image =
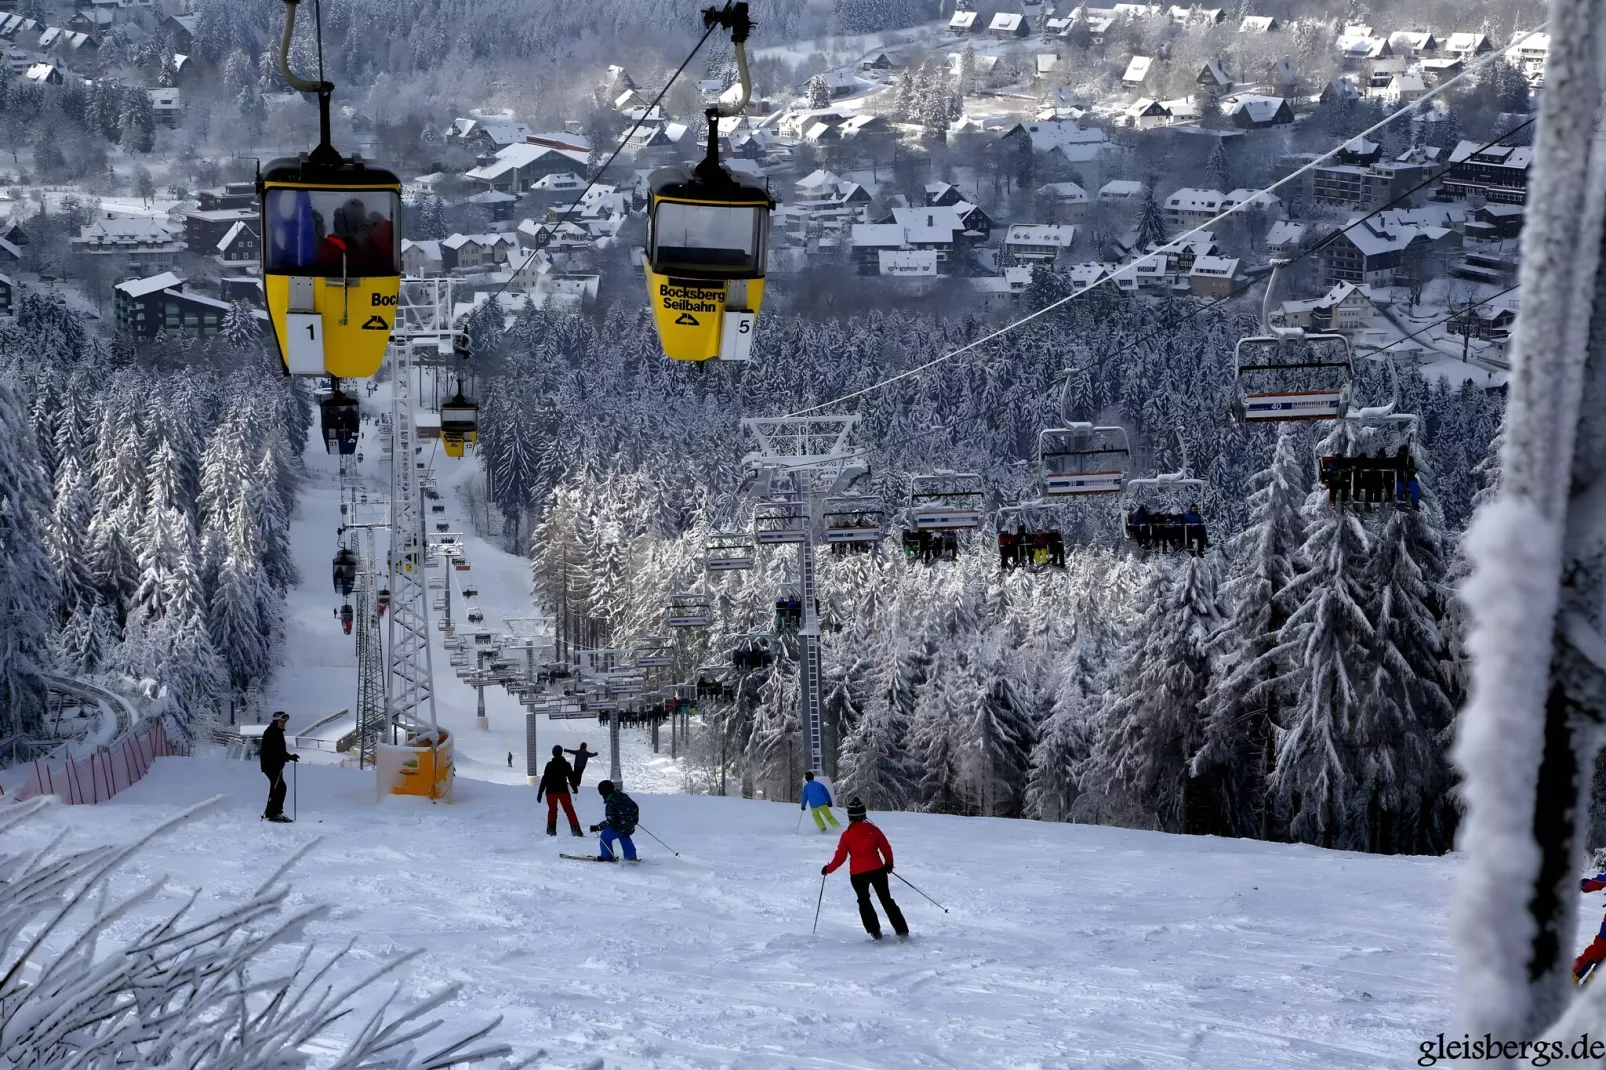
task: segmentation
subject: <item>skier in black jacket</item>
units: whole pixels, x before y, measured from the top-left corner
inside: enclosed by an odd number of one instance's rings
[[[574,791],[578,791],[583,777],[583,773],[589,758],[595,756],[597,752],[590,752],[587,748],[587,744],[583,741],[576,750],[565,749],[565,752],[574,756],[573,769],[570,781]]]
[[[286,711],[276,711],[268,727],[263,734],[260,747],[260,768],[270,781],[270,788],[264,818],[271,821],[287,823],[292,820],[282,813],[287,789],[283,773],[286,762],[299,762],[299,756],[288,751],[285,736],[285,726],[289,716]]]
[[[572,836],[584,837],[571,800],[571,780],[574,775],[568,762],[563,756],[563,747],[554,744],[551,758],[545,767],[538,787],[537,800],[539,804],[543,793],[546,797],[548,810],[547,835],[557,836],[557,810],[560,803],[570,824]]]

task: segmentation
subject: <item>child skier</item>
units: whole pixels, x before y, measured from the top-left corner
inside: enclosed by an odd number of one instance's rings
[[[1595,970],[1606,957],[1606,918],[1603,918],[1601,929],[1593,940],[1576,959],[1573,968],[1573,977],[1576,984],[1583,984],[1592,977]],[[1584,878],[1581,883],[1581,890],[1586,893],[1606,889],[1606,871],[1591,878]]]
[[[851,856],[850,879],[856,894],[862,922],[875,941],[883,938],[879,919],[869,899],[869,892],[872,886],[899,938],[907,938],[909,934],[907,923],[890,893],[888,878],[893,869],[893,854],[888,840],[878,827],[867,821],[866,807],[856,796],[848,803],[849,826],[842,834],[833,860],[822,867],[821,874],[827,876]]]
[[[841,827],[831,810],[832,801],[829,791],[824,784],[815,780],[813,771],[805,771],[805,783],[801,792],[800,809],[809,810],[820,832],[827,832],[827,820],[832,827]]]
[[[616,840],[622,846],[624,860],[636,862],[637,858],[631,835],[637,826],[639,809],[632,799],[623,791],[615,788],[611,780],[604,780],[598,783],[597,788],[605,803],[605,821],[590,827],[592,832],[601,832],[601,853],[599,861],[618,861],[611,849],[611,844]]]

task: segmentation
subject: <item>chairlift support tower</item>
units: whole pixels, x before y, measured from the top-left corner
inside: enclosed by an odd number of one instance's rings
[[[452,288],[447,280],[408,280],[403,281],[390,348],[393,392],[392,425],[390,572],[391,597],[387,678],[387,718],[392,737],[397,728],[416,731],[437,728],[433,685],[426,561],[427,543],[421,481],[418,475],[414,393],[415,348],[449,336],[452,307]]]
[[[355,613],[355,627],[358,662],[357,724],[359,769],[374,765],[377,745],[387,732],[387,717],[384,648],[380,638],[377,602],[379,565],[374,530],[391,526],[389,502],[382,497],[372,496],[363,487],[356,469],[354,456],[341,456],[342,520],[344,528],[353,532],[358,560]]]
[[[757,471],[756,499],[790,489],[795,493],[804,527],[803,537],[798,543],[797,587],[803,613],[800,636],[799,722],[803,729],[806,767],[822,779],[829,779],[825,766],[816,580],[817,501],[826,495],[843,493],[851,482],[866,473],[863,451],[851,447],[849,439],[861,420],[858,415],[746,418],[741,425],[758,447],[743,458],[744,466]]]

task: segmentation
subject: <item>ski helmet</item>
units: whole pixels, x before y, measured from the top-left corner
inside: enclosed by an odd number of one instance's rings
[[[597,785],[597,789],[600,795],[605,797],[613,792],[614,786],[612,780],[602,780]]]
[[[867,815],[867,809],[865,805],[859,797],[855,796],[849,802],[847,808],[847,814],[851,822],[852,821],[864,820]]]

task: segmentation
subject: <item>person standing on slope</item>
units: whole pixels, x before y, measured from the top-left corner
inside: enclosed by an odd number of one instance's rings
[[[287,790],[283,772],[287,762],[299,762],[299,755],[289,753],[285,738],[285,728],[289,715],[284,711],[276,711],[273,715],[270,724],[263,734],[260,746],[260,768],[270,781],[270,789],[263,818],[274,822],[289,823],[292,819],[282,813]]]
[[[573,806],[570,793],[572,772],[568,762],[563,756],[563,748],[555,744],[552,749],[552,757],[546,765],[538,786],[537,803],[545,794],[548,808],[547,835],[557,836],[557,813],[560,803],[570,825],[572,836],[584,837]]]
[[[590,752],[587,748],[587,744],[583,741],[577,750],[567,750],[565,752],[574,756],[573,769],[570,782],[574,791],[578,792],[582,779],[584,770],[590,757],[596,756],[596,752]]]
[[[625,792],[615,787],[611,780],[604,780],[598,783],[597,788],[605,803],[605,821],[591,827],[591,831],[601,833],[601,848],[600,861],[618,861],[611,849],[611,844],[617,840],[622,848],[624,860],[636,862],[637,858],[631,835],[637,826],[639,808]]]
[[[801,793],[800,808],[810,811],[820,832],[827,832],[827,820],[832,827],[841,827],[831,810],[832,801],[829,791],[823,783],[815,780],[813,771],[805,771],[805,781]]]
[[[879,919],[870,901],[869,892],[872,887],[896,933],[901,939],[909,936],[907,923],[890,893],[888,878],[893,869],[893,854],[888,840],[878,827],[868,821],[865,806],[857,796],[848,802],[849,827],[842,833],[833,860],[822,867],[821,873],[826,876],[842,865],[844,859],[850,859],[850,880],[856,894],[862,922],[871,936],[878,941],[883,938]]]

